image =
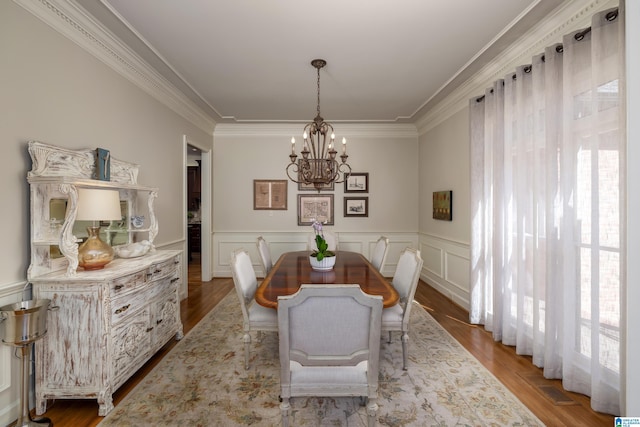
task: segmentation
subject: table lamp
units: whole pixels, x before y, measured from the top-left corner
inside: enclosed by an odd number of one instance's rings
[[[93,225],[87,227],[88,237],[86,241],[80,245],[78,252],[78,264],[86,270],[96,270],[101,269],[114,259],[114,251],[112,247],[100,239],[100,228],[99,221],[114,220],[122,220],[122,215],[120,205],[119,190],[97,189],[90,189],[80,188],[78,191],[78,206],[76,220],[93,221]]]

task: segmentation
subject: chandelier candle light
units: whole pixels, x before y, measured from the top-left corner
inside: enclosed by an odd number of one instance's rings
[[[286,169],[289,179],[294,182],[311,185],[319,192],[328,184],[344,182],[351,172],[351,166],[346,163],[348,156],[346,152],[346,139],[342,138],[342,154],[340,155],[341,163],[336,160],[335,137],[333,126],[322,118],[320,112],[320,69],[326,65],[326,61],[322,59],[311,60],[311,65],[317,69],[317,114],[313,121],[305,125],[303,136],[303,148],[301,152],[302,158],[298,163],[295,148],[295,138],[291,137],[291,146],[290,163]]]

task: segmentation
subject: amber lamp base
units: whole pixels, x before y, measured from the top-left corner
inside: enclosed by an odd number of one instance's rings
[[[100,239],[99,234],[100,230],[100,226],[92,226],[87,227],[88,237],[86,241],[79,247],[78,254],[78,262],[80,267],[84,268],[84,270],[97,270],[101,269],[114,259],[114,251],[112,247]]]

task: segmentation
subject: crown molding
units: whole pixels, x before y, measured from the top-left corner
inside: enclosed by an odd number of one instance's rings
[[[251,135],[255,132],[268,132],[279,136],[300,133],[291,124],[230,124],[218,123],[139,56],[90,15],[74,0],[12,0],[84,49],[163,104],[208,134],[229,135]],[[561,41],[564,34],[589,26],[592,15],[601,10],[618,6],[619,2],[615,0],[568,0],[548,17],[530,30],[472,77],[453,90],[451,94],[431,108],[412,124],[339,124],[340,132],[352,136],[381,137],[413,137],[424,134],[467,106],[470,98],[481,94],[494,81],[515,70],[516,66],[529,63],[533,56],[544,51],[545,47]]]
[[[549,16],[520,37],[518,41],[511,45],[473,76],[455,89],[450,95],[432,108],[415,122],[419,135],[423,135],[456,113],[467,107],[470,98],[480,95],[495,81],[514,71],[517,66],[530,63],[533,56],[542,53],[547,46],[561,42],[564,35],[591,25],[591,18],[595,13],[620,5],[618,0],[573,0],[565,2]]]
[[[215,121],[190,100],[172,84],[149,65],[138,55],[87,13],[73,0],[14,0],[14,2],[84,49],[131,82],[206,133],[211,134],[216,125]]]
[[[305,124],[295,123],[282,123],[278,124],[268,123],[246,123],[242,124],[226,123],[219,123],[216,127],[214,133],[214,140],[216,136],[241,136],[245,137],[250,136],[273,136],[289,138],[293,136],[301,135]],[[340,123],[335,125],[337,138],[345,137],[388,138],[417,138],[418,135],[416,127],[412,124],[370,124],[360,123],[356,124],[350,123]]]

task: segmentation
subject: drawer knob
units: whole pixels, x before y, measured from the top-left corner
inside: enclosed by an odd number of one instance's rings
[[[127,310],[130,306],[130,304],[128,304],[120,308],[115,311],[116,314],[119,314]]]

